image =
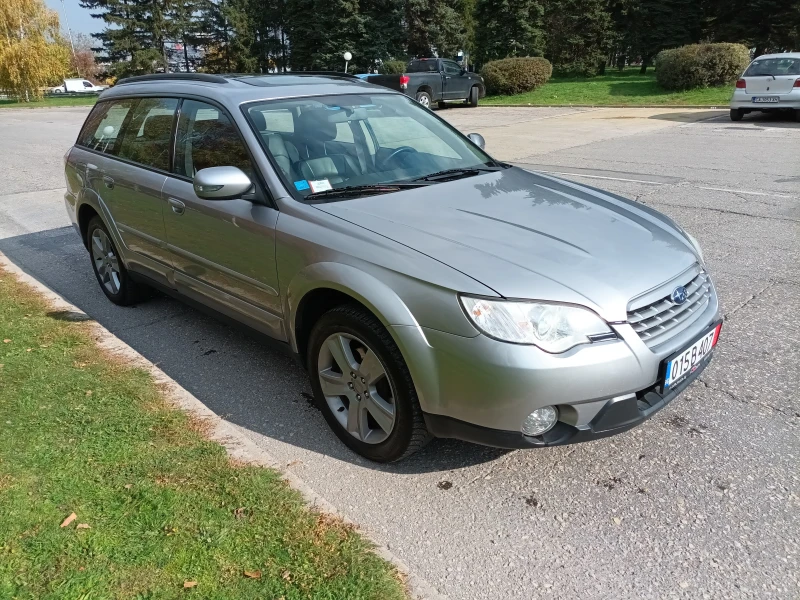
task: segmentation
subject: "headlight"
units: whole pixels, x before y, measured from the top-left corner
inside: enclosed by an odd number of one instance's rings
[[[684,231],[691,242],[698,255],[700,259],[701,264],[704,264],[704,257],[700,246],[696,238],[687,232]]]
[[[561,353],[577,345],[592,342],[589,336],[614,334],[607,324],[594,313],[589,310],[575,306],[527,301],[501,301],[461,296],[461,301],[468,316],[480,331],[491,337],[508,342],[534,345],[550,353]]]

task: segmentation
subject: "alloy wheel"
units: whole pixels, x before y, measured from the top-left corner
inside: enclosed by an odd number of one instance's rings
[[[362,340],[350,334],[336,333],[329,336],[321,346],[318,359],[318,375],[323,395],[333,414],[342,427],[358,440],[371,444],[377,444],[386,440],[394,429],[396,417],[394,388],[385,368],[375,352]]]
[[[111,294],[115,295],[120,291],[121,285],[119,260],[109,237],[103,230],[98,228],[93,231],[91,239],[91,253],[94,264],[101,282],[105,289]]]

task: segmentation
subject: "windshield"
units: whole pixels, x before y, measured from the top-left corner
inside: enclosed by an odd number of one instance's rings
[[[764,76],[800,75],[800,58],[773,58],[753,61],[744,74],[745,77]]]
[[[457,169],[460,176],[473,176],[490,167],[500,167],[490,157],[427,110],[405,96],[393,94],[369,95],[337,95],[258,102],[247,105],[245,113],[261,137],[262,146],[279,169],[291,191],[301,198],[331,190],[366,186],[364,193],[369,193],[369,186],[381,186],[384,192],[393,191],[427,176]],[[388,189],[385,184],[396,184],[396,188]]]

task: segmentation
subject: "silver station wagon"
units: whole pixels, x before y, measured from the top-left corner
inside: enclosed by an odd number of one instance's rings
[[[283,343],[307,368],[318,406],[336,435],[353,450],[375,461],[394,461],[410,455],[434,437],[451,437],[504,448],[533,448],[585,441],[619,433],[641,423],[676,397],[707,366],[720,332],[718,301],[696,240],[664,215],[620,196],[508,165],[487,155],[481,135],[463,136],[433,113],[401,94],[339,74],[302,73],[266,76],[156,75],[128,78],[102,94],[66,158],[66,208],[85,245],[102,291],[113,302],[125,306],[145,299],[152,288],[199,303]]]

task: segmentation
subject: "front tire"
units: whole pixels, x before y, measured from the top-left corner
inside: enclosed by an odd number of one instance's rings
[[[391,336],[377,318],[360,306],[344,305],[333,309],[321,317],[312,330],[308,347],[307,365],[316,402],[329,425],[342,442],[360,455],[377,462],[391,462],[406,458],[423,447],[431,438],[427,430],[412,379],[401,353]]]
[[[109,300],[115,304],[122,306],[129,306],[147,298],[149,289],[133,281],[123,263],[114,242],[105,225],[98,215],[89,222],[87,229],[87,243],[94,272],[101,289]]]
[[[432,104],[432,98],[427,92],[421,91],[416,94],[416,101],[424,107],[430,109]]]
[[[469,95],[465,103],[470,107],[477,107],[479,103],[479,97],[480,91],[477,86],[473,86],[470,90]]]
[[[730,117],[731,121],[737,122],[743,119],[745,113],[744,109],[730,109]]]

